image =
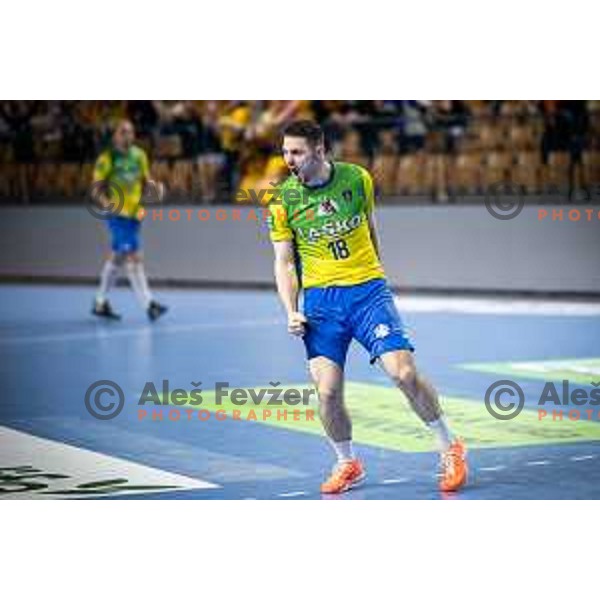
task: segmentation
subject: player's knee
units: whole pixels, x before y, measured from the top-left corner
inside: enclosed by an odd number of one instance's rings
[[[125,259],[125,255],[121,253],[115,253],[112,258],[112,260],[113,264],[117,267],[121,267],[124,263]]]
[[[414,365],[399,365],[391,375],[392,380],[396,386],[405,389],[413,389],[416,384],[417,372]]]
[[[328,386],[326,387],[318,387],[318,394],[319,402],[324,405],[330,405],[340,401],[341,395],[338,390]]]

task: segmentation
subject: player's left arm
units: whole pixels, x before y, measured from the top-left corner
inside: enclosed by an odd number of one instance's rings
[[[373,180],[369,172],[365,169],[361,169],[362,173],[365,204],[365,212],[367,216],[370,235],[375,251],[379,260],[382,260],[375,216],[375,200]]]
[[[95,200],[103,210],[109,210],[113,207],[109,197],[110,183],[110,175],[112,168],[112,163],[110,153],[105,151],[100,154],[95,163],[92,178],[92,194]],[[117,186],[113,182],[113,188]]]
[[[381,255],[379,239],[376,225],[374,212],[368,213],[368,223],[369,227],[370,235],[375,251],[380,262],[383,260]]]
[[[164,184],[161,182],[151,178],[150,166],[146,153],[142,151],[141,160],[141,172],[143,195],[149,197],[156,198],[158,202],[162,203],[164,198]]]

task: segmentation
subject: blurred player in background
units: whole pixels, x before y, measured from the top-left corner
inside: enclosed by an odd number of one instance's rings
[[[114,210],[107,222],[110,233],[112,253],[102,267],[99,287],[92,312],[96,316],[115,319],[121,318],[113,309],[108,298],[108,294],[116,278],[121,267],[123,267],[134,292],[151,321],[158,319],[168,309],[153,299],[149,288],[144,268],[139,238],[143,211],[141,200],[144,193],[150,194],[161,202],[163,195],[163,185],[151,180],[148,159],[144,150],[134,144],[135,134],[133,124],[127,120],[121,120],[114,131],[111,148],[102,153],[98,158],[94,170],[93,178],[102,204]]]
[[[337,462],[330,477],[321,486],[322,493],[341,493],[358,484],[365,476],[364,468],[353,452],[351,423],[343,398],[344,367],[349,343],[355,338],[369,352],[372,363],[379,362],[395,384],[407,397],[413,410],[437,437],[441,454],[440,490],[455,491],[465,483],[467,478],[466,452],[462,441],[452,436],[441,410],[436,391],[417,370],[413,356],[414,348],[406,335],[382,268],[373,212],[374,196],[372,178],[365,169],[353,164],[326,161],[323,131],[312,121],[296,121],[285,129],[283,139],[283,156],[291,174],[279,188],[279,195],[270,206],[269,222],[275,253],[275,275],[278,292],[287,313],[289,333],[304,337],[310,372],[318,393],[321,422],[337,456]],[[298,309],[299,275],[304,289],[303,313]]]

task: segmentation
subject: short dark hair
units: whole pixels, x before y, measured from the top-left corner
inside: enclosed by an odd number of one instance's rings
[[[324,134],[320,125],[313,121],[309,120],[296,120],[286,125],[282,132],[282,136],[299,137],[306,139],[311,146],[324,145]]]

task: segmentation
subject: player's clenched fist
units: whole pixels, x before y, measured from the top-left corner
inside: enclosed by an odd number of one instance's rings
[[[288,332],[293,335],[300,336],[304,335],[305,331],[305,326],[307,322],[305,315],[299,312],[293,312],[288,315]]]

